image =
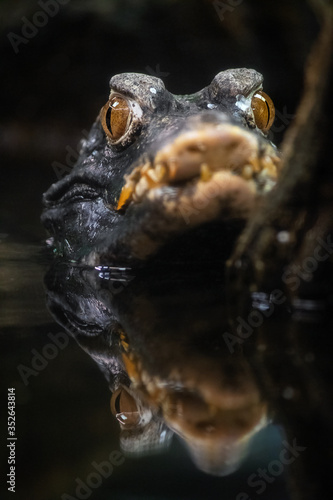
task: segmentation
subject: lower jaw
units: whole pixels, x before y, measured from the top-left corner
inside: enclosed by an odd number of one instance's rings
[[[194,261],[214,261],[219,258],[223,261],[228,258],[235,242],[246,222],[260,204],[261,197],[254,182],[245,179],[228,171],[215,171],[209,180],[195,178],[181,186],[164,185],[153,187],[146,191],[141,199],[132,200],[113,222],[112,230],[99,245],[97,249],[84,258],[85,263],[95,265],[105,265],[117,262],[145,263],[152,258],[166,259],[167,261],[186,260],[192,256]]]
[[[118,227],[114,232],[114,240],[116,251],[123,252],[134,260],[145,261],[158,253],[168,260],[172,260],[171,255],[176,259],[182,256],[188,258],[191,254],[196,253],[199,259],[213,257],[216,253],[222,258],[227,258],[234,243],[245,223],[257,207],[259,198],[252,184],[240,177],[229,172],[216,172],[209,181],[195,180],[182,187],[161,186],[150,189],[142,200],[131,202],[123,215],[119,215]],[[104,260],[112,253],[106,249]]]
[[[148,191],[146,198],[148,202],[155,203],[160,203],[163,207],[167,216],[174,219],[178,219],[189,226],[198,224],[216,219],[217,217],[227,219],[247,219],[251,214],[255,208],[258,197],[255,184],[229,172],[225,171],[220,171],[213,174],[209,180],[195,179],[182,187],[160,186]]]

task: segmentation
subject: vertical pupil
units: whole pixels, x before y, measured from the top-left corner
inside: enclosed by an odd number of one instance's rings
[[[111,121],[111,108],[109,107],[106,114],[106,118],[105,123],[106,121],[106,126],[112,136]]]
[[[266,124],[265,127],[267,127],[269,123],[270,119],[270,108],[268,103],[266,99],[265,98],[265,102],[264,100],[266,106],[267,118]]]
[[[120,96],[113,96],[104,106],[101,111],[100,119],[104,131],[111,141],[113,143],[120,140],[126,133],[129,129],[133,116],[133,112],[127,99]]]
[[[267,133],[274,121],[275,115],[275,110],[273,102],[269,96],[265,93],[263,91],[259,91],[253,96],[252,101],[252,108],[254,115],[255,121],[258,128]]]
[[[118,97],[114,97],[110,104],[111,113],[110,118],[111,123],[110,127],[112,131],[112,137],[116,140],[123,136],[127,129],[128,123],[128,119],[130,111],[128,104],[126,100]]]

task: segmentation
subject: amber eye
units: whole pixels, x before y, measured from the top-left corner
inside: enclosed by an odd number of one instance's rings
[[[275,117],[275,108],[273,102],[269,96],[265,93],[263,91],[259,91],[253,96],[251,104],[255,120],[256,126],[260,129],[265,133],[270,129],[274,121]]]
[[[110,138],[112,142],[116,142],[122,138],[126,133],[129,127],[131,120],[131,111],[129,103],[127,99],[120,95],[113,95],[101,110],[101,122],[106,135]]]
[[[140,420],[140,414],[135,400],[123,386],[113,393],[110,404],[112,413],[122,425],[123,428],[129,429],[136,426]]]

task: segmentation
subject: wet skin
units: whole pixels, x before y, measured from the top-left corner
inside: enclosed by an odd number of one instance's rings
[[[224,265],[241,230],[262,199],[275,185],[279,170],[279,160],[276,148],[266,137],[274,118],[274,107],[267,95],[262,92],[262,76],[254,70],[236,69],[219,73],[209,86],[193,95],[177,96],[170,94],[158,78],[137,74],[123,74],[112,77],[110,98],[99,114],[87,140],[83,142],[79,159],[71,174],[49,188],[44,198],[43,222],[53,237],[53,245],[60,260],[46,278],[49,307],[56,318],[97,362],[107,377],[112,392],[111,409],[121,424],[123,449],[129,453],[140,453],[168,445],[172,431],[180,435],[187,445],[194,460],[202,470],[219,475],[233,472],[242,459],[250,436],[266,423],[266,405],[261,399],[242,354],[231,356],[226,344],[221,341],[221,331],[227,327],[221,308],[225,302],[223,284],[215,286],[218,272],[223,282]],[[213,257],[217,257],[213,270],[213,281],[206,274],[200,279],[196,273],[180,292],[178,281],[169,280],[163,287],[159,278],[161,268],[143,272],[143,283],[137,273],[137,264],[161,264],[181,262],[199,259],[200,268]],[[121,294],[103,288],[96,277],[96,271],[115,273],[109,266],[123,263],[133,268],[134,286],[128,286]],[[175,312],[176,324],[170,323],[170,300]],[[207,287],[207,299],[202,298],[201,286]],[[146,275],[154,277],[148,285],[145,281]]]
[[[263,200],[262,207],[251,220],[229,262],[228,287],[229,302],[233,307],[229,312],[230,318],[247,318],[254,308],[264,320],[247,339],[234,337],[234,348],[241,346],[242,357],[234,358],[236,371],[244,377],[235,377],[235,390],[253,395],[253,403],[267,402],[269,414],[284,424],[289,439],[301,446],[302,454],[290,467],[290,490],[293,500],[323,498],[332,488],[332,340],[332,208],[331,127],[323,128],[323,120],[329,102],[329,70],[333,60],[331,56],[333,11],[326,9],[324,27],[318,44],[314,47],[306,73],[305,92],[294,123],[286,135],[282,148],[284,155],[284,173],[276,190]],[[127,260],[143,261],[181,234],[187,240],[191,229],[206,226],[209,234],[214,226],[215,240],[236,220],[246,221],[259,199],[255,194],[241,198],[240,194],[249,193],[248,170],[240,160],[241,154],[236,153],[239,180],[237,196],[224,182],[213,198],[218,203],[208,202],[196,213],[197,207],[190,203],[190,223],[171,225],[174,220],[166,200],[171,187],[179,209],[183,206],[177,188],[181,187],[189,200],[191,192],[185,185],[170,183],[173,175],[191,172],[192,196],[202,191],[204,183],[221,174],[214,160],[219,157],[224,168],[221,142],[213,140],[213,154],[188,162],[180,159],[178,138],[184,147],[189,137],[181,132],[195,123],[211,121],[215,123],[236,120],[243,132],[247,129],[257,132],[253,120],[246,119],[244,100],[236,95],[252,95],[227,91],[232,87],[230,79],[220,94],[212,92],[212,85],[195,96],[178,98],[192,110],[184,119],[179,129],[170,130],[170,136],[147,147],[153,156],[128,162],[125,178],[119,171],[119,182],[113,205],[115,224],[109,233],[99,233],[97,252],[90,253],[92,238],[84,249],[64,250],[66,254],[91,263],[120,258]],[[176,384],[166,384],[160,393],[158,371],[167,366],[171,369],[175,352],[181,353],[180,373],[185,386],[197,380],[186,352],[181,350],[182,345],[172,345],[170,337],[169,365],[161,363],[164,354],[158,343],[153,354],[155,334],[149,338],[153,321],[148,329],[135,325],[136,317],[148,318],[142,306],[132,316],[123,310],[120,301],[113,310],[125,331],[119,333],[119,344],[128,377],[151,403],[159,402],[166,415],[170,427],[183,436],[188,445],[197,441],[196,426],[202,415],[206,418],[208,408],[202,408],[202,400],[211,402],[208,391],[198,391],[195,411],[187,411],[195,401],[179,392],[169,408],[165,404]],[[170,185],[166,191],[164,182],[135,193],[136,187],[151,168],[158,170],[157,157],[167,170]],[[208,96],[227,117],[212,111],[201,115],[189,125],[188,116],[196,114],[192,105],[200,94]],[[294,288],[289,274],[295,267],[313,261],[314,255],[320,255],[316,264]],[[57,204],[52,198],[58,190],[52,187],[44,200],[50,211],[45,211],[44,220],[50,227],[57,214]],[[60,250],[65,233],[75,244],[74,229],[62,222],[58,211],[57,239]],[[267,298],[277,289],[284,301],[274,314],[264,314],[271,309]],[[193,143],[206,145],[214,135],[212,128],[205,126]],[[214,403],[218,408],[218,424],[224,423],[219,412],[226,401],[214,391]],[[202,469],[211,471],[214,465],[202,446]],[[324,132],[323,150],[318,154],[318,137]],[[82,318],[72,316],[70,326],[76,323],[82,329]],[[261,186],[261,192],[274,183],[272,172],[270,182]],[[215,369],[213,362],[204,374],[208,377]],[[71,207],[74,221],[80,203]],[[135,238],[145,233],[149,225],[150,233],[146,239]],[[83,242],[87,225],[82,224],[80,229]],[[130,309],[135,304],[127,300],[122,305]],[[119,381],[119,386],[129,387],[128,380]],[[223,355],[222,371],[229,368]],[[173,405],[181,411],[172,416]],[[198,233],[194,233],[193,244],[198,241]],[[259,142],[268,145],[261,134]],[[278,165],[271,153],[271,164]],[[112,407],[118,412],[119,400]],[[226,460],[219,471],[225,472]],[[95,132],[102,129],[97,121]],[[62,307],[68,309],[67,297]],[[235,135],[228,129],[227,138]],[[247,367],[243,372],[237,371],[242,366]],[[96,359],[102,358],[95,349]],[[318,242],[323,242],[318,254]],[[153,238],[155,245],[147,245]],[[224,221],[221,225],[208,225]],[[139,134],[135,144],[140,144]]]
[[[219,223],[214,228],[216,239],[223,238],[226,227],[235,223],[238,233],[257,205],[259,200],[274,186],[279,171],[279,160],[276,148],[265,138],[274,118],[274,107],[269,97],[261,93],[263,77],[252,69],[235,69],[220,72],[208,87],[192,95],[177,96],[168,92],[159,78],[131,73],[116,75],[110,81],[110,97],[91,129],[88,139],[83,141],[79,159],[72,172],[49,189],[44,196],[43,223],[53,237],[53,244],[58,254],[77,262],[83,262],[95,265],[113,262],[142,262],[155,255],[167,244],[176,243],[179,236],[188,235],[195,244],[200,239],[200,230],[213,222]],[[203,242],[210,230],[201,235]]]

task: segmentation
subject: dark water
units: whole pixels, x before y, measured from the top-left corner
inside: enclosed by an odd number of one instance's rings
[[[226,477],[214,477],[198,470],[191,459],[182,439],[174,435],[167,451],[138,458],[125,458],[120,454],[119,425],[109,410],[110,392],[107,381],[93,359],[93,350],[87,338],[79,337],[90,357],[63,328],[55,323],[45,306],[46,290],[43,280],[48,263],[39,246],[12,243],[9,236],[1,240],[1,288],[7,290],[2,299],[1,330],[1,349],[4,386],[15,388],[16,402],[16,489],[18,498],[48,499],[65,498],[115,498],[119,499],[140,498],[255,498],[256,492],[262,490],[261,498],[287,498],[284,482],[287,466],[275,466],[284,447],[282,429],[275,425],[269,425],[254,437],[247,457],[237,471]],[[159,305],[162,314],[165,301],[168,301],[168,317],[162,319],[166,332],[185,320],[180,312],[186,313],[194,294],[189,294],[189,281],[178,278],[174,280],[167,279],[164,284],[159,281],[160,296]],[[150,293],[154,282],[153,276],[132,277],[130,284],[121,285],[118,279],[107,275],[108,290],[117,300],[118,311],[129,309],[129,321],[133,315],[128,289],[136,282],[141,282],[132,293],[142,296]],[[47,281],[49,306],[61,301],[61,295],[67,291],[62,288],[63,279],[71,275],[72,282],[68,288],[72,294],[78,280],[73,282],[73,269],[60,269],[48,273]],[[200,277],[201,293],[210,297],[201,303],[211,310],[200,311],[200,319],[206,323],[204,327],[209,334],[216,306],[213,296],[220,301],[221,288]],[[176,289],[185,298],[176,308],[169,308]],[[92,295],[81,291],[77,299],[87,301],[83,310],[87,314],[87,304],[92,301]],[[160,349],[167,349],[168,338],[161,333]],[[260,474],[269,467],[273,473],[268,474],[269,481],[260,479]],[[121,295],[127,291],[127,307],[122,307]],[[96,468],[104,462],[104,475]],[[111,473],[110,459],[116,462]],[[188,363],[185,350],[183,364]],[[101,349],[104,356],[108,356],[106,349]],[[95,288],[95,293],[100,293],[102,289]],[[106,376],[110,382],[110,370]],[[1,428],[7,428],[4,420]],[[77,279],[82,281],[82,274]]]

